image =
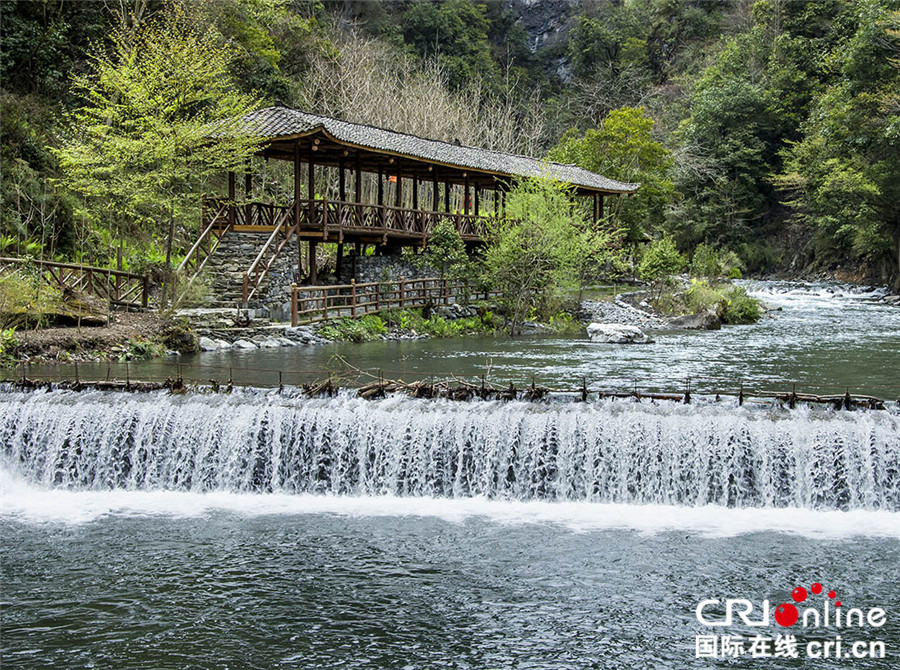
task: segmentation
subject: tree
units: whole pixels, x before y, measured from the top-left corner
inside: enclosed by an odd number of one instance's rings
[[[465,244],[457,230],[455,225],[448,221],[442,221],[433,229],[424,252],[421,257],[424,264],[437,271],[441,280],[450,277],[456,277],[468,264],[468,257],[466,253]]]
[[[654,122],[643,107],[625,107],[610,112],[597,129],[589,129],[582,135],[572,128],[549,154],[549,159],[565,163],[572,163],[589,170],[601,173],[608,177],[628,182],[638,182],[642,185],[635,195],[624,202],[617,213],[618,223],[626,230],[626,240],[636,242],[643,236],[645,227],[655,228],[663,222],[666,207],[674,197],[674,186],[669,175],[673,162],[672,153],[652,137]]]
[[[685,258],[678,251],[672,238],[668,236],[664,236],[653,241],[645,251],[638,268],[638,274],[643,280],[648,281],[656,288],[656,299],[658,299],[662,289],[669,281],[671,276],[682,270],[686,264]]]
[[[114,221],[120,241],[125,234],[137,235],[150,224],[154,237],[164,238],[166,267],[171,264],[177,224],[187,229],[189,217],[197,212],[199,188],[213,176],[243,165],[255,151],[259,141],[230,120],[255,108],[255,99],[238,92],[229,75],[233,54],[213,28],[196,29],[175,4],[162,14],[134,27],[119,26],[112,34],[112,50],[93,53],[90,73],[73,76],[73,85],[84,103],[71,117],[69,133],[56,153],[64,173],[63,184],[83,197],[96,219]]]
[[[509,332],[518,334],[526,317],[532,309],[549,316],[555,311],[566,293],[581,288],[582,282],[588,275],[586,269],[589,261],[600,265],[612,248],[608,233],[593,230],[579,215],[568,186],[542,178],[520,180],[507,197],[507,218],[492,220],[488,234],[488,245],[484,255],[484,267],[490,283],[501,292],[500,303],[504,309]]]
[[[871,261],[890,263],[893,269],[884,273],[884,279],[893,277],[895,287],[900,287],[900,180],[900,94],[900,11],[888,12],[885,2],[860,3],[858,29],[840,52],[838,66],[842,76],[816,100],[810,117],[803,127],[803,138],[785,151],[786,165],[777,183],[792,194],[789,201],[796,220],[811,226],[829,241],[833,252],[855,255]]]

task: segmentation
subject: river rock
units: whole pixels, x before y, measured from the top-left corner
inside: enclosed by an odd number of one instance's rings
[[[280,348],[282,345],[278,338],[266,338],[259,343],[259,348]]]
[[[221,339],[215,339],[214,341],[218,346],[219,349],[228,349],[232,347],[231,343],[225,340]]]
[[[654,341],[639,328],[631,325],[619,324],[591,323],[587,328],[587,333],[592,342],[605,343],[625,344],[632,343],[651,343]]]
[[[669,321],[668,325],[675,328],[694,330],[720,330],[722,324],[715,307],[711,307],[705,311],[695,314],[686,315],[674,318]]]
[[[198,341],[198,344],[200,351],[215,351],[221,348],[217,341],[205,336],[201,336]]]
[[[239,339],[233,343],[232,347],[236,349],[255,349],[259,347],[254,342],[244,339]]]

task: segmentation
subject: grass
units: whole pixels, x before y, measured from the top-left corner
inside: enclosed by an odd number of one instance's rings
[[[744,288],[727,283],[709,283],[703,280],[692,279],[690,288],[683,292],[665,291],[653,304],[658,311],[671,315],[692,314],[701,313],[713,308],[723,323],[734,325],[755,323],[760,319],[763,313],[761,302],[749,296]]]

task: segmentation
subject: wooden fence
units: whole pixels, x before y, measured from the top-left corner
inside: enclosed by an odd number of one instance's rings
[[[395,281],[360,283],[326,286],[291,286],[291,322],[294,327],[302,322],[311,323],[346,317],[354,318],[389,309],[402,309],[432,305],[448,305],[459,301],[464,293],[471,299],[486,299],[499,295],[497,291],[476,293],[466,282],[434,278],[408,279],[402,277]]]
[[[38,272],[40,281],[62,290],[95,296],[114,305],[137,307],[147,307],[149,303],[149,280],[147,276],[116,270],[91,266],[26,259],[0,257],[0,276],[12,274],[26,275],[31,272]]]

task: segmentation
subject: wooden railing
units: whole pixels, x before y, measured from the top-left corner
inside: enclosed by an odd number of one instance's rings
[[[325,286],[291,286],[291,323],[296,327],[300,322],[311,323],[346,317],[354,318],[389,309],[401,309],[458,302],[460,296],[464,291],[470,299],[486,299],[498,295],[498,292],[476,292],[465,282],[444,280],[437,278],[406,279],[402,277],[395,281],[365,283]]]
[[[280,252],[297,231],[297,223],[289,224],[293,207],[273,207],[272,211],[274,230],[261,249],[243,277],[243,303],[247,304],[253,297],[258,289],[264,277]]]
[[[149,303],[149,280],[147,276],[111,269],[92,266],[26,259],[2,257],[0,261],[0,276],[12,274],[27,275],[30,270],[38,272],[40,281],[61,290],[95,296],[114,305],[137,307],[147,307]]]
[[[220,239],[230,228],[228,217],[228,201],[224,199],[205,198],[202,202],[201,217],[201,234],[178,266],[179,273],[186,271],[191,272],[193,277],[198,274],[214,251]]]
[[[392,237],[417,238],[425,240],[437,224],[443,221],[451,221],[464,241],[475,242],[484,241],[491,217],[471,214],[449,213],[410,209],[385,205],[378,205],[322,199],[302,200],[300,229],[323,231],[325,239],[334,234],[340,242],[345,234],[359,233],[380,234],[385,238]]]
[[[345,234],[379,235],[385,238],[399,237],[425,240],[439,222],[446,221],[453,223],[463,239],[469,242],[484,241],[492,217],[480,215],[417,210],[391,206],[349,202],[317,198],[301,200],[299,210],[299,230],[322,232],[324,241],[331,238],[341,242]],[[257,201],[233,203],[221,198],[204,198],[204,210],[221,215],[225,231],[232,225],[272,227],[278,222],[294,223],[293,205],[287,206]]]

